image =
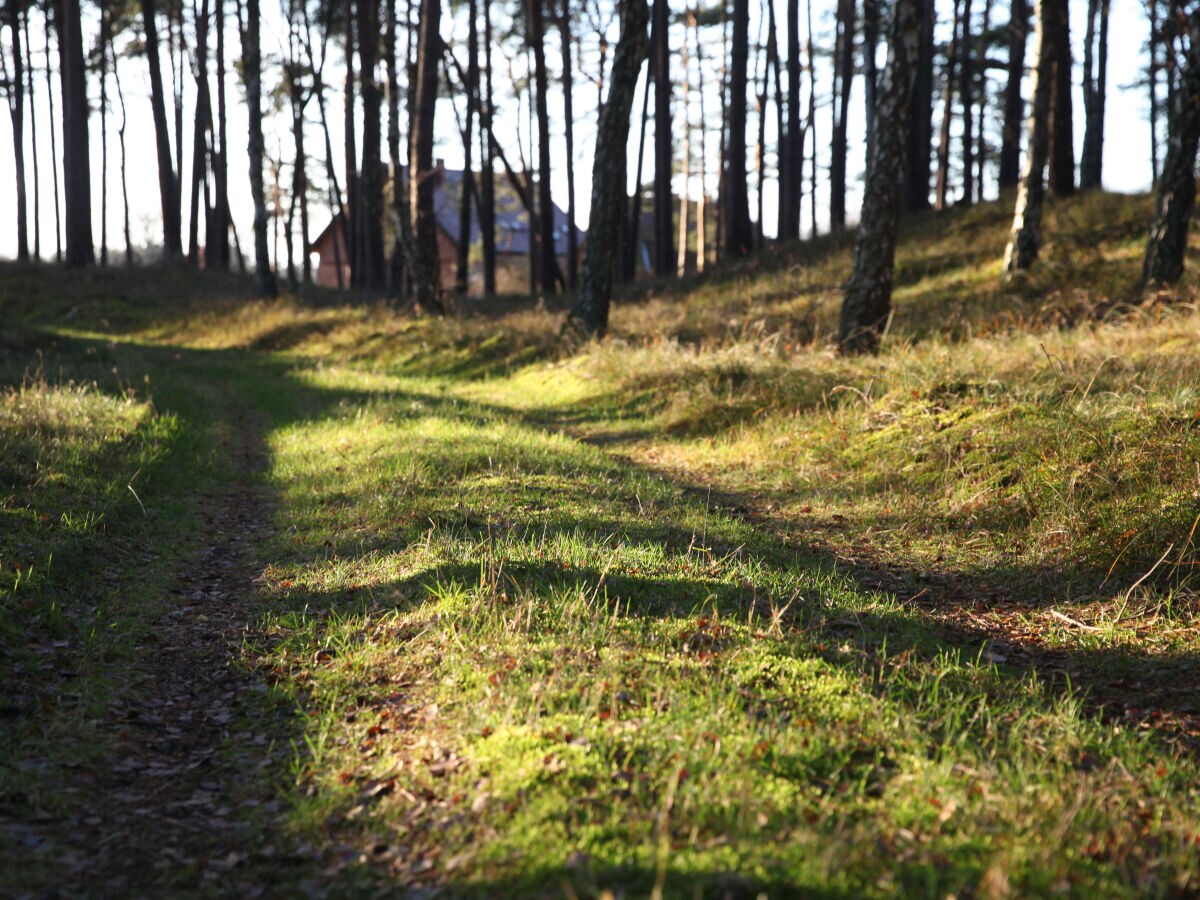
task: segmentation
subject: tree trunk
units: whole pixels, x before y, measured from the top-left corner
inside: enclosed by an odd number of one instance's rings
[[[359,207],[359,174],[356,169],[358,161],[357,137],[358,129],[355,110],[355,21],[353,0],[345,0],[342,6],[344,33],[345,82],[344,89],[344,129],[343,133],[346,174],[346,209],[344,221],[344,237],[350,271],[350,287],[362,287],[363,271],[359,235],[361,221]]]
[[[243,65],[249,121],[248,148],[251,197],[254,209],[254,237],[256,282],[260,295],[274,296],[277,289],[269,258],[267,230],[268,220],[263,183],[264,141],[262,125],[262,107],[259,0],[246,0],[246,30],[243,36]]]
[[[119,104],[121,108],[121,121],[118,130],[118,136],[120,155],[120,175],[123,216],[123,236],[125,251],[125,266],[133,266],[134,259],[131,238],[130,213],[128,190],[128,178],[126,136],[127,122],[127,112],[121,80],[118,76],[115,80]]]
[[[1149,93],[1149,114],[1151,153],[1151,168],[1152,184],[1157,185],[1160,170],[1159,127],[1161,112],[1158,87],[1159,73],[1159,45],[1161,41],[1158,18],[1158,0],[1148,0],[1149,28],[1149,38],[1148,42],[1149,58],[1147,74],[1147,82]]]
[[[41,260],[40,225],[40,170],[38,156],[38,148],[36,104],[33,75],[32,48],[29,36],[29,12],[27,8],[24,12],[22,24],[26,57],[26,69],[28,101],[30,115],[33,186],[33,230],[34,236],[33,259]]]
[[[707,121],[705,115],[705,81],[704,72],[705,62],[701,40],[699,18],[694,7],[689,13],[690,20],[695,42],[698,81],[697,81],[700,123],[699,132],[699,177],[700,191],[697,203],[696,246],[696,268],[699,273],[704,272],[707,256]]]
[[[969,205],[974,201],[975,179],[974,145],[975,137],[973,120],[974,94],[973,40],[972,23],[972,0],[964,0],[960,37],[960,101],[962,108],[962,132],[961,139],[963,174],[962,204]]]
[[[810,238],[815,238],[818,233],[817,208],[818,160],[818,149],[816,125],[816,92],[817,88],[812,19],[812,0],[808,0],[806,7],[807,26],[806,45],[807,72],[810,86],[807,116],[807,132],[811,137],[812,151],[810,169]]]
[[[181,212],[176,172],[172,156],[169,125],[166,117],[164,88],[161,71],[155,0],[141,0],[146,52],[150,75],[152,115],[154,124],[159,175],[160,200],[163,219],[163,251],[168,258],[179,258],[182,254],[181,233]]]
[[[1052,30],[1047,30],[1055,45],[1054,89],[1051,101],[1049,135],[1049,187],[1058,196],[1069,196],[1075,192],[1075,161],[1073,143],[1072,59],[1070,45],[1069,10],[1068,0],[1050,0]]]
[[[987,71],[989,67],[987,54],[991,38],[993,0],[985,0],[981,34],[986,38],[980,49],[982,63],[978,103],[976,148],[975,155],[977,168],[976,181],[976,196],[979,202],[984,201],[985,166],[988,156],[988,147],[985,122],[989,105]]]
[[[1008,51],[1007,84],[1004,95],[1004,113],[998,175],[1000,189],[1015,186],[1019,180],[1021,122],[1024,112],[1024,103],[1021,91],[1027,40],[1029,11],[1026,0],[1012,0],[1008,36]]]
[[[907,156],[904,184],[903,208],[906,213],[929,209],[933,130],[932,129],[934,37],[934,0],[919,0],[920,34],[916,72],[909,114]]]
[[[478,104],[479,86],[477,8],[477,0],[468,0],[468,66],[463,86],[467,101],[465,126],[462,130],[464,161],[464,175],[460,186],[459,209],[459,225],[456,273],[456,292],[461,296],[466,296],[469,290],[471,228],[474,196],[473,159],[473,148],[476,109]]]
[[[947,53],[945,80],[937,157],[936,190],[935,208],[940,211],[946,208],[948,196],[951,130],[953,92],[956,79],[956,69],[959,52],[960,18],[960,0],[954,0],[952,27],[952,38]]]
[[[555,292],[557,264],[554,209],[552,199],[549,115],[548,110],[548,76],[545,58],[545,40],[543,0],[527,0],[529,39],[533,53],[536,96],[536,113],[538,137],[538,224],[540,228],[540,258],[541,290],[548,294]]]
[[[567,199],[567,288],[573,292],[577,287],[579,258],[575,178],[574,161],[573,73],[571,40],[571,17],[570,0],[562,0],[558,26],[561,38],[561,54],[563,69],[563,80],[564,122],[566,150]]]
[[[869,160],[874,140],[876,125],[877,63],[876,54],[879,40],[880,20],[879,0],[863,0],[863,65],[864,87],[864,106],[866,141],[866,156]]]
[[[834,68],[835,86],[833,103],[834,113],[830,168],[830,228],[833,233],[844,231],[846,214],[847,142],[847,131],[851,92],[854,74],[854,38],[856,27],[856,0],[837,0],[837,33],[834,57]]]
[[[785,201],[788,190],[785,184],[785,169],[787,165],[787,134],[786,111],[782,81],[782,73],[783,65],[780,57],[774,3],[768,3],[768,28],[766,52],[768,68],[773,70],[774,101],[776,117],[776,149],[778,196],[777,200],[776,237],[779,241],[785,232]],[[761,236],[763,226],[763,217],[760,211],[759,231]],[[763,114],[765,118],[765,107],[766,89],[763,93]],[[759,209],[763,206],[761,187],[760,189]],[[764,130],[763,123],[760,123],[760,135]]]
[[[753,234],[749,217],[746,136],[749,35],[749,0],[734,0],[732,19],[733,33],[731,38],[729,92],[727,111],[726,146],[723,195],[724,251],[727,258],[738,259],[753,250]]]
[[[101,125],[101,215],[100,262],[102,266],[108,266],[108,115],[109,111],[108,90],[108,46],[110,42],[109,33],[111,29],[110,15],[107,4],[102,4],[100,10],[100,31],[97,46],[99,64],[100,96],[99,110]]]
[[[585,336],[603,336],[607,330],[614,265],[620,227],[620,210],[626,189],[626,150],[632,105],[640,68],[647,54],[648,42],[646,33],[648,10],[645,0],[627,0],[620,4],[621,34],[615,53],[609,83],[609,92],[601,113],[596,138],[587,249],[584,259],[574,308],[568,320],[568,327]]]
[[[63,157],[66,241],[65,261],[68,266],[87,266],[95,262],[91,215],[90,170],[88,128],[89,107],[86,88],[86,76],[83,52],[80,0],[62,0],[62,11],[60,40],[63,120]]]
[[[443,311],[440,295],[440,269],[434,201],[436,172],[433,157],[435,110],[438,86],[438,64],[442,51],[440,29],[441,0],[420,0],[419,27],[415,88],[410,133],[410,203],[409,216],[416,247],[411,276],[415,300],[427,310]]]
[[[1034,39],[1036,66],[1033,76],[1033,98],[1028,124],[1028,149],[1016,201],[1013,224],[1002,270],[1010,277],[1018,271],[1028,269],[1037,258],[1041,242],[1041,222],[1045,189],[1044,181],[1049,139],[1049,109],[1055,86],[1054,79],[1056,46],[1047,30],[1054,25],[1047,18],[1056,15],[1048,7],[1057,0],[1035,0],[1036,29]]]
[[[213,221],[208,229],[209,238],[206,243],[206,267],[228,269],[230,261],[229,231],[230,217],[228,197],[227,130],[225,82],[225,0],[215,0],[217,111],[216,125],[219,135],[215,136],[216,150],[212,163],[214,195],[213,202]]]
[[[780,189],[780,216],[779,239],[799,238],[803,193],[803,161],[805,134],[802,126],[803,118],[801,107],[801,74],[800,7],[799,0],[787,0],[787,85],[786,124],[781,136]]]
[[[13,0],[9,0],[7,7],[7,17],[10,31],[13,54],[13,69],[11,76],[6,71],[3,75],[10,82],[7,90],[9,102],[14,147],[17,241],[17,259],[23,263],[29,260],[27,199],[25,177],[24,152],[25,76],[23,69],[24,56],[21,43],[20,13],[18,4]]]
[[[1080,168],[1080,189],[1093,189],[1101,187],[1103,155],[1104,126],[1107,80],[1107,51],[1109,0],[1089,0],[1084,52],[1083,95],[1085,119],[1085,129]]]
[[[681,47],[681,78],[683,89],[682,106],[683,110],[682,159],[682,189],[680,193],[676,272],[681,277],[687,273],[687,249],[690,205],[691,153],[689,42],[687,36],[687,23],[685,22],[684,38]]]
[[[1144,261],[1142,281],[1148,285],[1168,285],[1176,283],[1183,274],[1189,223],[1195,203],[1197,150],[1200,143],[1200,8],[1193,8],[1187,19],[1190,42],[1180,73],[1180,86],[1174,93],[1170,119],[1170,137],[1162,172],[1158,181],[1155,218],[1151,230]]]
[[[869,158],[863,204],[855,246],[853,271],[846,290],[840,318],[839,349],[845,353],[876,352],[890,316],[896,236],[900,212],[910,103],[920,53],[922,10],[918,0],[894,0],[890,30],[888,59],[879,92],[878,127],[872,154]]]
[[[669,25],[670,14],[668,0],[654,0],[652,11],[650,62],[655,94],[654,145],[654,271],[658,277],[669,277],[675,273],[676,263],[672,223],[673,215],[672,174],[673,163],[671,95],[672,75],[670,70]]]
[[[627,283],[634,281],[640,256],[641,237],[642,182],[644,167],[645,149],[651,87],[651,78],[648,77],[644,88],[639,131],[637,163],[635,173],[633,197],[628,204],[625,233],[625,244],[619,257],[617,276],[620,281]]]
[[[494,172],[495,159],[494,154],[495,138],[493,130],[493,117],[494,111],[492,77],[492,29],[490,13],[490,3],[484,0],[483,4],[484,26],[484,58],[485,64],[483,109],[481,113],[481,126],[483,138],[482,155],[480,222],[482,237],[484,276],[484,295],[488,298],[494,297],[496,292],[495,207]]]
[[[762,75],[755,94],[755,108],[757,123],[757,134],[755,160],[756,192],[756,213],[753,220],[754,244],[755,248],[761,248],[765,245],[764,224],[763,220],[764,212],[765,156],[766,148],[766,107],[768,96],[771,65],[769,54],[764,54],[760,44],[757,55],[763,62]]]
[[[45,7],[45,23],[44,27],[47,95],[48,100],[51,147],[52,181],[55,228],[55,261],[59,263],[63,262],[62,227],[62,210],[59,179],[59,161],[57,131],[58,124],[55,106],[51,59],[50,35],[53,30],[51,12],[55,5],[50,4]]]
[[[380,28],[379,0],[357,0],[357,26],[362,105],[362,158],[359,187],[360,227],[360,256],[363,268],[361,283],[364,288],[379,291],[386,286],[387,276],[383,221],[384,212],[382,150],[382,92],[376,75]]]
[[[206,135],[210,118],[207,62],[208,0],[203,0],[200,11],[195,17],[197,102],[194,130],[189,226],[188,260],[191,265],[199,265],[199,215],[201,186],[207,184],[207,150]]]

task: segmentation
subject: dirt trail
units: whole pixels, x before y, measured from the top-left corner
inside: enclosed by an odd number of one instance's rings
[[[57,852],[55,895],[160,896],[195,893],[250,897],[269,892],[271,860],[286,861],[285,850],[262,845],[258,828],[282,809],[259,774],[263,767],[279,766],[278,753],[291,751],[280,723],[257,722],[247,714],[246,702],[267,689],[240,666],[239,647],[255,616],[250,603],[262,565],[255,550],[268,524],[268,501],[253,479],[265,464],[258,432],[247,427],[219,438],[240,476],[224,494],[199,498],[196,526],[202,551],[182,565],[159,617],[136,650],[139,669],[122,700],[111,705],[105,729],[114,742],[115,751],[98,766],[77,769],[68,818],[38,822],[25,843]]]

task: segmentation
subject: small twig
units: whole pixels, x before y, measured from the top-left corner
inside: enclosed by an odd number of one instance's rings
[[[144,517],[148,517],[148,514],[142,502],[131,484],[127,484],[127,488],[134,497],[142,511]]]
[[[1096,626],[1086,624],[1075,619],[1057,610],[1050,609],[1049,613],[1056,618],[1074,627],[1093,632],[1100,632],[1102,629]]]

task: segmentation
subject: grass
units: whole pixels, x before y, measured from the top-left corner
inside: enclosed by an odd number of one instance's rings
[[[240,657],[298,715],[289,770],[268,772],[286,805],[273,830],[313,847],[328,891],[440,888],[453,895],[872,896],[1166,895],[1200,890],[1194,544],[1200,498],[1194,281],[1169,298],[1133,295],[1146,201],[1095,194],[1051,209],[1044,263],[1020,285],[998,286],[995,263],[1006,225],[1002,203],[914,221],[899,250],[897,313],[881,357],[840,359],[825,346],[849,259],[846,244],[778,248],[707,280],[638,289],[614,313],[615,340],[564,356],[552,314],[518,305],[444,321],[295,298],[265,303],[230,296],[227,282],[200,280],[195,295],[156,302],[170,276],[98,314],[61,282],[44,296],[27,269],[0,279],[0,303],[31,325],[6,340],[31,352],[57,341],[66,378],[9,371],[0,459],[14,531],[22,573],[62,554],[62,520],[87,533],[74,572],[100,572],[109,553],[128,563],[142,513],[124,484],[138,469],[214,478],[191,471],[172,441],[229,425],[213,408],[231,402],[259,422],[275,525],[257,550],[267,565],[246,614],[254,623]],[[0,603],[41,609],[71,583],[54,568],[0,596]],[[119,379],[80,380],[93,352],[119,359]],[[23,778],[0,783],[5,809],[32,810]],[[16,759],[42,738],[19,728],[0,758]],[[72,308],[81,337],[38,331]],[[6,664],[27,627],[2,633]],[[127,386],[150,373],[154,402]],[[160,494],[186,506],[187,479]],[[106,274],[94,290],[108,298],[121,279]],[[164,543],[185,539],[185,530],[154,528]],[[149,563],[131,587],[162,577]]]

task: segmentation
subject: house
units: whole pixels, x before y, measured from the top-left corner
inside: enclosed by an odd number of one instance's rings
[[[528,293],[530,286],[529,268],[530,240],[529,217],[514,189],[506,179],[497,178],[495,184],[495,226],[497,291],[501,293]],[[464,188],[463,171],[446,169],[441,159],[437,164],[434,204],[438,228],[437,234],[442,287],[451,288],[456,281],[462,192]],[[320,258],[313,271],[316,284],[337,288],[339,267],[343,286],[348,286],[350,269],[345,242],[344,217],[339,212],[311,244],[309,250]],[[478,213],[473,208],[469,236],[469,295],[480,296],[483,288],[482,241]],[[568,216],[555,204],[555,249],[561,268],[565,273],[569,230]],[[387,246],[392,245],[391,223],[389,217],[385,223]],[[575,227],[581,254],[584,241],[584,231]]]

